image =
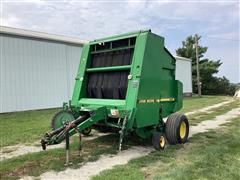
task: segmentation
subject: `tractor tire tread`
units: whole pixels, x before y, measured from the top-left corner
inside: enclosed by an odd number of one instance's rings
[[[166,123],[166,128],[165,130],[166,136],[168,143],[174,145],[180,143],[185,143],[187,139],[189,131],[189,124],[186,116],[179,113],[174,113],[169,116]],[[180,139],[179,134],[178,135],[180,125],[183,120],[186,124],[187,125],[186,138],[185,138],[182,140]]]

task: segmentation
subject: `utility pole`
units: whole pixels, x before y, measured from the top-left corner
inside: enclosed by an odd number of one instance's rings
[[[200,79],[199,64],[199,60],[198,45],[198,37],[196,33],[195,37],[195,41],[196,45],[195,43],[196,53],[196,60],[197,74],[197,79],[198,93],[198,97],[201,97],[201,84]]]

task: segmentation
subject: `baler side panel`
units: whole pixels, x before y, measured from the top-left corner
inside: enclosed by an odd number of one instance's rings
[[[145,53],[143,61],[141,78],[140,79],[137,108],[136,119],[134,126],[138,128],[156,125],[158,124],[162,117],[165,117],[173,112],[174,112],[175,102],[173,102],[177,95],[177,89],[175,89],[175,75],[174,77],[175,69],[175,65],[173,57],[165,50],[164,45],[164,38],[151,33],[149,33],[147,38],[146,45]],[[162,108],[161,116],[160,118],[160,112]]]
[[[132,61],[132,65],[130,75],[132,75],[132,77],[128,82],[128,87],[126,99],[126,110],[133,111],[134,111],[134,115],[130,116],[128,121],[127,126],[128,129],[132,129],[135,120],[136,108],[136,107],[138,95],[140,81],[142,70],[143,65],[143,61],[145,54],[145,50],[146,46],[147,36],[149,32],[145,32],[143,33],[139,33],[136,40],[135,48]]]
[[[176,95],[176,100],[175,104],[174,111],[175,112],[179,111],[181,109],[183,105],[183,86],[182,82],[181,82],[177,80],[175,80],[175,85],[177,90]]]

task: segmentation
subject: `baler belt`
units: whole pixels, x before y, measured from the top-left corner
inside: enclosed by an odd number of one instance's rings
[[[91,68],[102,67],[118,66],[121,65],[130,65],[132,61],[133,49],[124,49],[126,50],[121,50],[109,52],[105,52],[96,54],[93,55],[91,62]]]
[[[127,88],[127,81],[128,83],[127,77],[129,74],[129,70],[124,70],[126,71],[103,72],[98,72],[89,74],[89,78],[88,85],[87,94],[89,98],[113,99],[125,99]],[[111,52],[107,52],[98,54],[94,54],[92,61],[91,67],[93,68],[102,67],[119,66],[126,65],[130,65],[132,60],[133,50],[134,49],[125,49],[127,50],[122,50]]]

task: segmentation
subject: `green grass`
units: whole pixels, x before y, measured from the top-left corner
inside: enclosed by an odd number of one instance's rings
[[[181,112],[185,113],[188,112],[202,108],[206,107],[207,106],[211,106],[211,105],[219,103],[230,99],[230,97],[226,96],[203,96],[200,98],[199,98],[195,96],[193,97],[188,97],[184,98],[183,104],[183,108],[182,108]]]
[[[5,146],[26,143],[31,143],[39,140],[46,131],[50,130],[50,124],[52,116],[60,109],[49,109],[47,110],[43,110],[29,111],[12,113],[0,114],[0,148]],[[184,98],[184,103],[183,101],[184,106],[181,112],[186,112],[198,109],[207,106],[221,102],[225,100],[229,99],[229,97],[223,96],[204,96],[201,98],[194,97],[190,98]]]
[[[17,179],[20,177],[27,175],[34,176],[38,176],[45,172],[52,170],[57,171],[61,171],[67,168],[64,164],[65,164],[65,156],[66,152],[64,148],[58,148],[56,149],[48,150],[35,153],[31,153],[14,158],[6,160],[0,162],[0,179]],[[79,168],[83,164],[87,162],[99,160],[100,155],[107,154],[115,154],[118,152],[119,134],[109,134],[97,138],[92,140],[83,140],[83,150],[80,156],[78,156],[78,137],[73,135],[73,143],[71,143],[70,152],[70,161],[72,164],[67,167],[75,168]],[[123,149],[127,149],[133,145],[138,145],[138,144],[150,146],[149,141],[139,139],[133,136],[128,138],[128,142],[124,144]]]
[[[240,135],[239,122],[240,124],[240,118],[236,118],[226,127],[214,131],[198,134],[191,138],[188,143],[184,145],[168,146],[166,150],[162,151],[154,152],[144,157],[132,160],[126,165],[117,166],[113,169],[104,171],[99,175],[92,178],[94,180],[108,180],[153,179],[190,179],[240,179],[240,172],[239,174],[240,166],[240,143],[239,139]]]
[[[217,116],[224,114],[231,110],[235,108],[240,107],[240,101],[236,100],[237,101],[234,101],[230,103],[220,107],[212,109],[212,110],[209,111],[211,112],[203,112],[197,113],[193,115],[188,116],[188,117],[190,124],[191,125],[195,125],[205,120],[209,120],[213,119]]]
[[[66,152],[64,148],[55,149],[28,154],[7,160],[1,161],[0,164],[0,179],[17,179],[22,176],[27,175],[34,176],[38,176],[44,172],[52,170],[57,171],[61,171],[67,168],[64,164],[65,164],[65,154]],[[115,134],[108,135],[102,136],[93,140],[85,141],[83,139],[83,151],[81,152],[81,156],[78,156],[78,145],[77,136],[73,137],[74,141],[71,145],[70,152],[70,160],[72,164],[70,167],[73,168],[78,168],[84,163],[91,161],[95,161],[103,154],[116,154],[118,151],[118,136]]]
[[[28,143],[36,141],[40,139],[44,133],[50,129],[50,124],[52,116],[60,109],[49,109],[47,110],[40,110],[30,111],[20,112],[10,113],[0,114],[0,147],[17,144],[24,143]]]
[[[22,176],[28,175],[33,176],[38,176],[45,172],[52,170],[57,171],[61,171],[67,168],[64,164],[65,164],[65,154],[66,152],[64,148],[59,148],[55,149],[27,154],[14,158],[6,160],[0,162],[0,179],[17,179]],[[83,151],[81,152],[81,156],[78,156],[78,136],[71,137],[73,138],[73,143],[71,143],[70,154],[70,161],[72,164],[68,167],[75,168],[79,168],[83,164],[87,162],[99,160],[100,155],[107,154],[115,154],[118,152],[119,134],[109,134],[97,138],[92,140],[87,140],[87,141],[83,139]],[[123,147],[123,150],[127,149],[134,145],[135,146],[140,144],[144,146],[150,146],[150,140],[142,140],[133,136],[129,136]]]

